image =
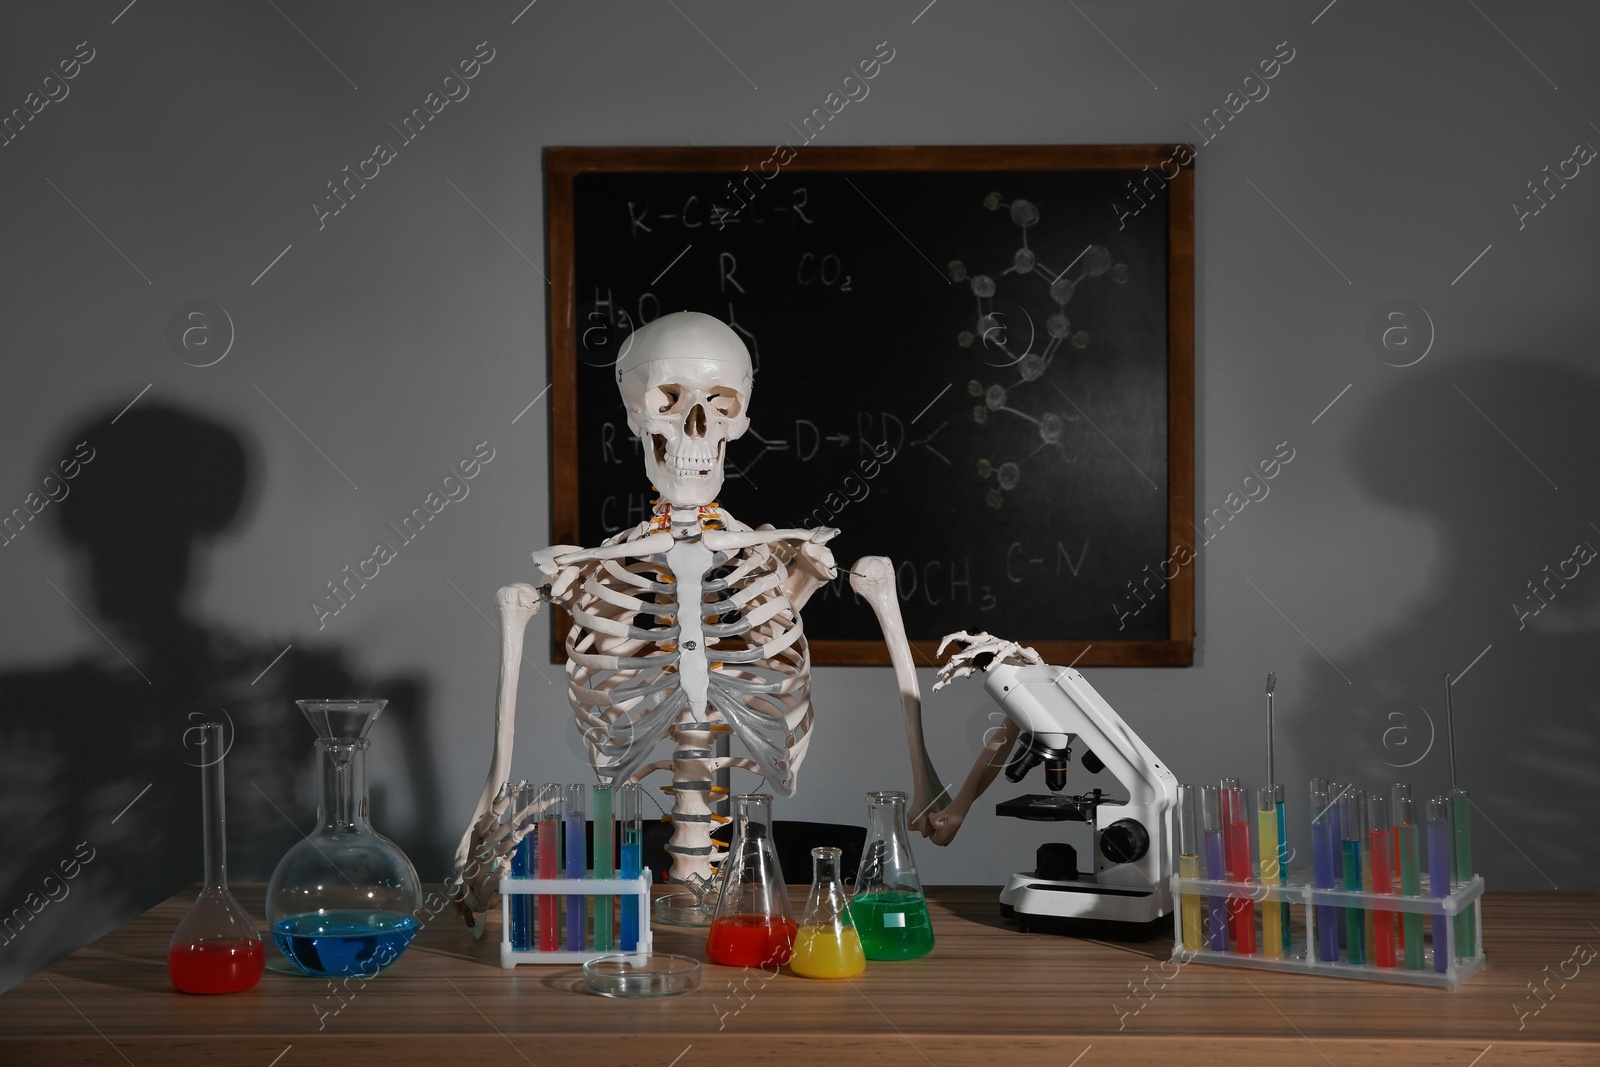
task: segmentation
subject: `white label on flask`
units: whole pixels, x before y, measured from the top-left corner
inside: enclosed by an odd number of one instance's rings
[[[905,927],[905,913],[901,912],[894,913],[885,913],[883,917],[883,923],[885,927]]]

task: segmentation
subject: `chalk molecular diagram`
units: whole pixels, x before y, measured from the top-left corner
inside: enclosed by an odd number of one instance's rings
[[[1002,508],[1007,493],[1017,489],[1022,480],[1022,465],[1045,448],[1055,448],[1067,463],[1077,462],[1077,446],[1066,438],[1066,423],[1079,421],[1078,408],[1068,399],[1065,411],[1047,410],[1035,416],[1012,405],[1019,388],[1044,379],[1065,342],[1081,352],[1091,348],[1091,335],[1081,328],[1074,332],[1065,308],[1085,279],[1111,274],[1114,283],[1125,284],[1129,277],[1126,263],[1113,264],[1109,249],[1089,243],[1059,273],[1040,261],[1029,243],[1029,230],[1040,222],[1040,208],[1025,198],[1005,203],[997,191],[985,196],[983,203],[990,212],[1006,207],[1021,236],[1021,246],[1013,253],[1011,264],[1000,275],[1032,276],[1044,286],[1055,308],[1043,317],[1043,333],[1048,337],[1041,349],[1034,351],[1039,335],[1036,317],[1026,308],[997,295],[997,280],[987,274],[969,274],[962,260],[952,260],[947,268],[953,281],[968,281],[977,306],[971,328],[957,334],[957,344],[967,350],[978,344],[977,353],[987,365],[1014,372],[1016,380],[986,384],[975,377],[967,385],[968,394],[976,400],[971,417],[980,426],[988,423],[992,414],[1005,414],[1034,424],[1040,444],[1020,460],[1006,460],[997,464],[986,457],[977,460],[977,473],[986,482],[993,482],[985,495],[988,507]]]

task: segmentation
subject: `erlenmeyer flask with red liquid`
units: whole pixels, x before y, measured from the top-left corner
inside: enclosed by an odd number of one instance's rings
[[[193,729],[199,731],[204,811],[204,848],[205,882],[199,897],[178,926],[168,948],[169,977],[180,993],[215,994],[243,991],[256,985],[264,971],[265,951],[255,925],[227,887],[223,759],[225,751],[223,723],[209,722]]]
[[[797,928],[771,833],[771,794],[751,794],[734,796],[734,834],[722,868],[717,909],[708,935],[707,952],[711,962],[729,966],[752,967],[780,966],[790,961]]]

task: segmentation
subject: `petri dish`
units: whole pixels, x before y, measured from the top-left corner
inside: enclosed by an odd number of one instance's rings
[[[613,954],[592,959],[583,965],[585,987],[598,995],[617,998],[646,998],[670,996],[691,991],[699,986],[701,966],[698,960],[679,955],[659,954],[640,957],[621,954]]]

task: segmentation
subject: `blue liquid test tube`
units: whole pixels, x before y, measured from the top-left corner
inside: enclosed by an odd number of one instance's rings
[[[1202,820],[1204,840],[1206,879],[1226,882],[1228,875],[1225,859],[1224,833],[1219,786],[1203,785],[1201,789]],[[1209,946],[1212,951],[1225,952],[1228,946],[1227,900],[1220,896],[1209,896],[1207,900],[1207,915]]]
[[[587,872],[585,785],[579,783],[567,785],[563,812],[565,868],[565,878],[570,879],[584,879]],[[579,952],[585,948],[587,929],[587,897],[582,894],[568,894],[566,901],[566,950]]]
[[[1362,892],[1362,863],[1365,796],[1360,790],[1346,793],[1339,800],[1341,832],[1343,890]],[[1353,907],[1344,908],[1348,963],[1365,965],[1365,909]]]
[[[1310,786],[1310,802],[1313,815],[1312,824],[1314,883],[1317,889],[1335,889],[1338,846],[1335,835],[1335,820],[1336,806],[1330,803],[1328,780],[1314,777]],[[1314,908],[1318,959],[1323,962],[1337,962],[1339,955],[1339,909],[1334,906],[1319,904]]]
[[[596,785],[593,790],[594,854],[594,874],[596,878],[609,879],[615,878],[614,849],[613,791],[610,786]],[[613,948],[613,922],[614,896],[604,895],[595,897],[594,928],[594,949],[600,952],[610,952]]]
[[[1428,800],[1426,809],[1430,896],[1437,899],[1448,897],[1451,891],[1451,842],[1447,799],[1442,795]],[[1447,917],[1443,915],[1432,916],[1434,949],[1433,961],[1435,973],[1446,973],[1449,963]]]
[[[642,791],[639,785],[630,783],[621,787],[616,796],[617,819],[621,826],[620,875],[623,879],[638,879],[642,873]],[[636,896],[623,896],[620,907],[620,950],[624,952],[637,952],[640,930],[639,900]]]
[[[533,949],[533,897],[527,894],[514,894],[510,900],[510,940],[514,951],[528,951]],[[533,853],[536,835],[533,829],[533,816],[519,819],[528,832],[514,848],[511,857],[511,877],[516,878],[532,878],[534,871],[534,858]],[[515,791],[507,816],[509,820],[517,821],[522,810],[534,802],[532,787],[524,786]]]
[[[1287,839],[1286,809],[1284,787],[1276,783],[1273,787],[1275,796],[1278,852],[1278,880],[1280,884],[1287,885],[1290,848]],[[1282,931],[1282,946],[1285,956],[1292,952],[1293,931],[1291,918],[1290,903],[1286,900],[1280,903]]]

